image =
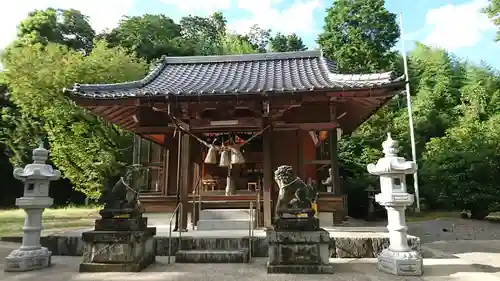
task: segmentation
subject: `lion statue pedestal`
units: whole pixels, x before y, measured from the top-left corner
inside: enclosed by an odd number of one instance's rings
[[[135,165],[128,168],[125,176],[121,178],[111,189],[104,191],[105,206],[100,212],[101,218],[96,220],[94,230],[81,234],[84,242],[83,260],[79,268],[79,272],[138,272],[155,262],[155,242],[153,238],[156,233],[156,227],[147,227],[147,218],[142,216],[144,211],[138,199],[138,194],[146,180],[147,170],[141,166]]]
[[[312,203],[316,200],[317,192],[295,175],[291,167],[286,165],[278,167],[275,173],[275,179],[280,190],[277,202],[273,227],[267,229],[266,234],[268,243],[269,255],[267,266],[267,273],[285,273],[304,274],[333,273],[333,269],[329,262],[329,245],[330,237],[327,231],[319,227],[319,220],[315,216],[315,211],[312,207]]]

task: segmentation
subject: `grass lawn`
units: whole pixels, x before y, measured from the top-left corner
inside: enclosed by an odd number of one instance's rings
[[[98,207],[68,207],[64,208],[45,209],[43,216],[43,225],[44,229],[41,234],[45,235],[67,230],[78,228],[84,228],[93,226],[95,220],[98,216]],[[7,210],[0,210],[0,237],[21,235],[23,233],[22,229],[24,222],[25,214],[23,210],[19,209],[11,209]]]

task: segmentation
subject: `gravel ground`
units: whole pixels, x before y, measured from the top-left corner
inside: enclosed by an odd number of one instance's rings
[[[439,241],[472,240],[500,240],[500,223],[497,221],[483,221],[455,218],[443,218],[445,219],[440,219],[424,221],[407,222],[409,236],[410,235],[421,237],[421,244]],[[386,226],[388,222],[367,222],[362,220],[350,219],[344,224],[349,227],[378,226]]]
[[[469,240],[493,240],[500,239],[500,223],[496,222],[482,221],[454,218],[450,218],[446,219],[440,219],[427,221],[413,222],[408,223],[408,234],[416,236],[421,238],[421,243],[426,243],[438,241]]]

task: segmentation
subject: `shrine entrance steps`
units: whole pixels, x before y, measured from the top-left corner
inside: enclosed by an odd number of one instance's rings
[[[247,237],[239,239],[221,239],[217,237],[208,238],[198,240],[189,247],[176,251],[175,258],[176,263],[248,263],[250,260],[250,250],[249,243],[250,239]],[[196,231],[206,231],[214,233],[225,233],[231,231],[240,231],[249,233],[250,227],[255,228],[254,214],[251,214],[249,209],[206,209],[200,211],[200,218],[197,223]]]
[[[198,231],[213,230],[248,230],[250,226],[255,227],[255,210],[252,210],[253,214],[251,214],[249,209],[205,209],[201,210],[199,219],[196,226]]]
[[[242,248],[240,249],[206,249],[184,250],[180,250],[176,252],[175,259],[175,263],[248,263],[250,259],[249,250],[248,248]]]

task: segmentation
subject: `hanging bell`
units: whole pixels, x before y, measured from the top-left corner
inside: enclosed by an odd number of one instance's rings
[[[244,156],[243,155],[239,149],[239,147],[230,147],[231,153],[231,164],[244,164],[245,162]]]
[[[229,167],[230,163],[230,150],[226,149],[223,149],[221,153],[220,161],[219,166],[222,167]]]
[[[212,145],[210,145],[205,159],[204,162],[208,164],[216,164],[217,162],[217,157],[218,149],[216,146]]]

